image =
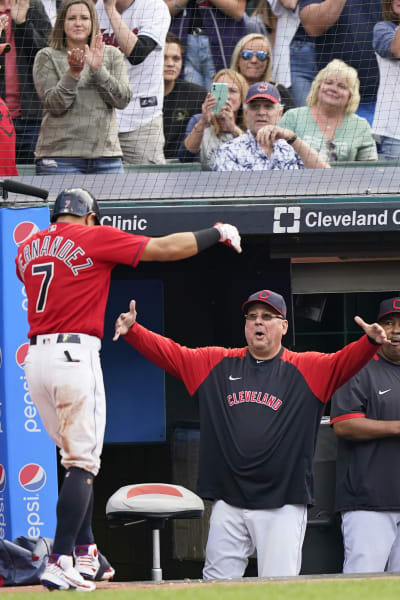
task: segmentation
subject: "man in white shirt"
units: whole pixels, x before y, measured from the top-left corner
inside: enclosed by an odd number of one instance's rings
[[[164,59],[163,55],[166,35],[170,24],[170,15],[164,0],[97,0],[96,6],[101,30],[105,43],[119,47],[126,58],[126,64],[133,92],[131,101],[125,110],[116,110],[119,124],[119,136],[124,162],[132,164],[164,164],[165,160],[163,152],[164,142],[162,115],[164,92],[164,82],[163,75]]]

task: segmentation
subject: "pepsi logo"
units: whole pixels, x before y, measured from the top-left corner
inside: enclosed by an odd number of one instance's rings
[[[22,487],[27,491],[32,492],[36,492],[43,488],[46,482],[46,471],[39,465],[34,463],[30,463],[21,468],[19,475],[19,482]]]
[[[4,466],[1,463],[0,466],[0,493],[4,492],[6,485],[6,474]]]
[[[26,221],[20,223],[14,228],[13,237],[15,244],[18,246],[25,242],[28,238],[35,234],[39,231],[39,227],[35,223]]]
[[[28,352],[29,347],[29,343],[24,343],[17,348],[15,356],[15,359],[18,366],[23,369],[27,352]]]

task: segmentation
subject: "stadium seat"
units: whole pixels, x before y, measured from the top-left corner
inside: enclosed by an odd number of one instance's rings
[[[106,507],[106,516],[111,527],[125,526],[145,521],[152,530],[153,556],[152,581],[162,582],[162,571],[160,561],[160,529],[164,527],[167,519],[187,519],[202,518],[204,510],[203,501],[193,492],[179,485],[160,483],[144,483],[120,487],[108,500]]]

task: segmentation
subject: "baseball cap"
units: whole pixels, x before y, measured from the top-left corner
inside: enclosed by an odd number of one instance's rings
[[[247,93],[245,101],[246,104],[253,100],[257,98],[262,98],[267,99],[274,103],[281,103],[281,97],[279,91],[276,86],[270,83],[264,81],[256,83],[250,86]]]
[[[380,303],[378,312],[377,321],[378,321],[388,314],[395,313],[400,313],[400,297],[396,297],[392,298],[386,299]]]
[[[261,290],[249,296],[248,300],[243,303],[242,307],[242,311],[245,312],[250,304],[254,302],[261,302],[266,304],[270,306],[274,309],[286,319],[286,315],[287,311],[286,304],[284,298],[279,294],[275,292],[268,290]]]

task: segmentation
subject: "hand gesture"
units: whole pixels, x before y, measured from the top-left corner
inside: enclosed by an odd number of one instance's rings
[[[72,50],[68,51],[67,55],[67,59],[69,66],[69,72],[73,77],[78,78],[84,67],[85,62],[85,58],[84,51],[78,48],[73,48]]]
[[[5,14],[0,16],[0,36],[3,31],[3,30],[7,28],[8,24],[8,15]]]
[[[237,228],[231,224],[221,223],[215,223],[213,227],[215,227],[220,233],[220,242],[232,248],[237,252],[240,253],[242,252],[241,243],[241,237]]]
[[[266,125],[259,130],[256,137],[257,141],[263,149],[267,148],[269,152],[272,152],[273,144],[276,140],[281,139],[287,140],[294,136],[294,131],[280,127],[276,125]]]
[[[235,120],[235,114],[232,108],[231,102],[228,97],[225,105],[222,108],[220,112],[217,116],[221,123],[223,131],[228,131],[233,134],[234,134],[237,126]]]
[[[12,21],[16,24],[21,24],[25,22],[27,13],[30,7],[30,0],[10,0],[10,8]]]
[[[129,312],[125,313],[121,313],[117,319],[115,325],[115,333],[112,341],[117,341],[120,335],[126,335],[132,327],[136,320],[137,315],[136,308],[136,301],[131,299],[129,307]]]
[[[377,323],[369,324],[364,321],[361,317],[355,315],[354,319],[357,324],[363,329],[367,336],[373,339],[377,344],[392,343],[388,339],[385,331],[382,326]]]
[[[216,98],[210,93],[208,93],[202,105],[202,115],[201,119],[204,125],[207,126],[211,123],[212,113],[212,109],[216,106],[217,102]]]
[[[104,52],[105,45],[101,32],[92,38],[90,48],[87,44],[85,47],[85,57],[86,61],[93,71],[97,71],[102,64]]]

